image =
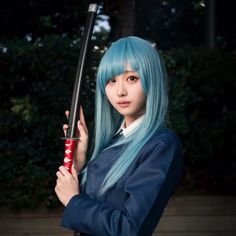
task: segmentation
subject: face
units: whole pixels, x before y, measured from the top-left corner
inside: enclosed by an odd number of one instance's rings
[[[120,114],[124,116],[126,127],[136,119],[145,113],[146,97],[142,88],[141,81],[136,71],[133,71],[128,65],[126,72],[111,79],[108,82],[105,89],[106,95],[109,101],[112,105]]]

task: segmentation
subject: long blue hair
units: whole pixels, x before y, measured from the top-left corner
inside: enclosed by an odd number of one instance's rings
[[[98,68],[96,89],[95,120],[95,133],[94,148],[91,160],[97,157],[100,152],[106,148],[110,148],[108,145],[117,130],[120,126],[124,118],[115,110],[109,102],[106,96],[105,89],[107,82],[112,78],[125,72],[129,64],[132,69],[138,73],[141,80],[142,87],[146,96],[146,108],[143,121],[141,125],[135,130],[125,138],[121,139],[116,143],[114,145],[128,144],[125,150],[110,169],[98,191],[97,197],[101,196],[121,178],[133,161],[141,149],[150,138],[156,132],[165,124],[168,102],[168,96],[165,67],[156,49],[147,41],[137,37],[131,36],[130,37],[122,38],[115,42],[111,46],[106,52],[103,57]],[[84,174],[82,181],[82,185],[86,182],[87,170],[86,168]]]

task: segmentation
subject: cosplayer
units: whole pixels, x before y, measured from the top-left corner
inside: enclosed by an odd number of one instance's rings
[[[58,178],[55,190],[58,197],[65,207],[62,219],[61,225],[67,228],[78,232],[82,235],[105,236],[148,236],[153,233],[168,201],[176,189],[182,172],[182,150],[180,141],[176,134],[165,126],[168,103],[167,85],[165,67],[156,49],[148,42],[137,37],[127,37],[119,40],[112,44],[103,57],[98,69],[96,92],[95,133],[94,149],[91,157],[86,162],[86,155],[88,143],[88,133],[82,109],[80,111],[80,119],[78,126],[80,136],[71,175],[62,165],[56,173]],[[68,127],[64,125],[65,133]],[[78,180],[77,173],[79,173],[80,181]]]

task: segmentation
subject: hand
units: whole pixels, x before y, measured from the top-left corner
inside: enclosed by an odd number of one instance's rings
[[[76,137],[78,138],[79,136],[79,139],[76,145],[75,153],[73,163],[74,168],[76,169],[77,173],[82,169],[86,162],[86,156],[88,144],[88,138],[89,140],[88,133],[88,132],[84,116],[82,107],[80,107],[80,119],[77,124],[77,132]],[[65,136],[68,128],[68,125],[64,123],[63,128]],[[69,116],[69,111],[66,111],[65,114],[68,120]]]
[[[58,171],[56,172],[57,178],[58,176],[56,183],[55,191],[59,199],[65,207],[67,205],[70,200],[74,195],[79,194],[79,184],[76,170],[72,167],[72,173],[69,173],[65,167],[64,166],[60,166]]]

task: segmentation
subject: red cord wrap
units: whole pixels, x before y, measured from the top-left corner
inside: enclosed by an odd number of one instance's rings
[[[64,158],[64,162],[63,164],[66,169],[71,173],[72,163],[73,165],[73,159],[75,148],[75,141],[77,140],[73,139],[66,139],[65,142],[65,147]]]

